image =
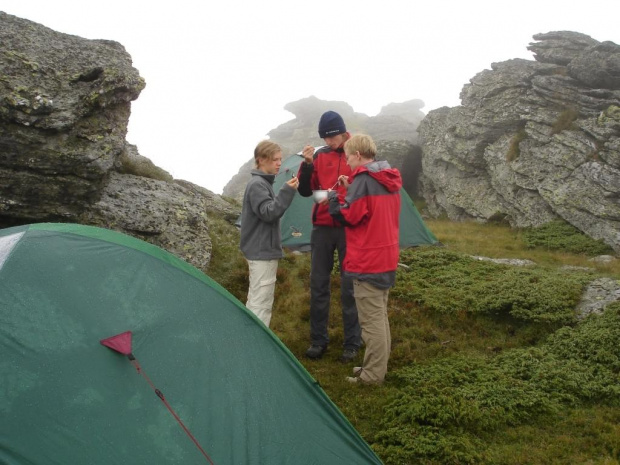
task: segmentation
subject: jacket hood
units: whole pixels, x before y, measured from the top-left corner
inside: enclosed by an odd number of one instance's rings
[[[351,174],[351,183],[358,174],[366,173],[376,180],[388,190],[388,192],[394,192],[399,191],[402,186],[402,180],[400,172],[397,169],[391,168],[387,161],[381,160],[383,161],[375,161],[359,167]]]

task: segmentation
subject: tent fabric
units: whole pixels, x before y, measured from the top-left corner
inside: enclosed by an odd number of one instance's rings
[[[304,197],[296,195],[291,205],[287,210],[281,220],[282,245],[291,249],[306,251],[310,250],[310,239],[312,228],[311,214],[313,203],[312,197]],[[428,229],[410,197],[402,187],[400,191],[401,203],[399,238],[399,245],[401,249],[414,246],[438,244],[438,241],[432,232]],[[294,175],[298,173],[299,167],[304,158],[300,154],[295,154],[284,160],[274,182],[274,191],[278,191],[283,184]]]
[[[38,224],[0,230],[0,463],[9,465],[58,464],[195,464],[207,462],[127,357],[102,345],[99,341],[131,330],[133,355],[215,464],[378,464],[380,460],[316,382],[277,337],[228,292],[196,268],[151,244],[105,229],[69,224]]]

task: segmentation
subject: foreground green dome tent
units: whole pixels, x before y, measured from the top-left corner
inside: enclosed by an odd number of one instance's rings
[[[139,464],[243,464],[377,464],[380,460],[287,348],[243,305],[203,273],[155,246],[113,231],[71,224],[37,224],[0,230],[0,463],[8,465]],[[139,373],[130,358],[99,343],[104,339],[129,332],[132,336],[132,353],[143,371]],[[163,395],[155,396],[154,387]]]
[[[312,222],[311,215],[313,203],[312,197],[304,197],[295,194],[294,200],[281,219],[280,226],[283,246],[292,249],[305,251],[310,250],[310,237],[312,229]],[[410,197],[405,190],[401,187],[401,204],[399,236],[399,244],[401,249],[414,246],[438,244],[438,241],[434,235],[426,226],[422,218]],[[279,172],[274,181],[274,191],[278,192],[281,187],[288,179],[297,174],[303,158],[300,154],[294,154],[283,161]]]

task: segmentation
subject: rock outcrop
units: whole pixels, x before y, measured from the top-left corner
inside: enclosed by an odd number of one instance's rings
[[[584,318],[591,314],[601,314],[609,304],[620,301],[620,281],[609,278],[597,278],[588,285],[582,296],[581,300],[576,309],[577,318]]]
[[[338,112],[343,118],[349,131],[353,133],[364,133],[372,136],[377,144],[379,158],[388,160],[394,167],[408,170],[410,176],[405,188],[413,197],[417,195],[417,180],[421,164],[420,159],[421,152],[417,146],[417,127],[425,116],[421,109],[425,104],[420,100],[412,100],[402,103],[392,103],[383,107],[378,115],[371,117],[364,114],[355,112],[348,103],[337,101],[324,101],[313,96],[287,104],[284,109],[296,115],[294,119],[283,124],[269,132],[268,137],[281,146],[285,158],[300,151],[306,144],[321,146],[325,144],[318,136],[317,128],[320,117],[325,111],[332,110]],[[250,160],[244,164],[223,189],[224,195],[241,201],[254,161]]]
[[[226,212],[234,207],[214,200],[206,190],[185,182],[173,180],[169,173],[156,166],[125,140],[131,102],[137,98],[146,84],[132,64],[131,57],[119,43],[105,40],[89,40],[56,32],[41,25],[0,12],[0,227],[37,222],[73,222],[101,226],[130,234],[164,248],[203,270],[207,268],[212,253],[206,214],[213,209]]]
[[[425,198],[430,214],[434,216],[445,214],[455,220],[473,219],[483,221],[501,218],[518,227],[537,226],[560,217],[593,238],[602,240],[620,253],[620,46],[610,42],[601,43],[585,35],[573,32],[551,32],[536,35],[528,49],[534,52],[536,61],[516,59],[494,64],[474,77],[461,91],[462,106],[452,108],[446,107],[431,111],[418,127],[423,153],[422,161],[421,194]]]

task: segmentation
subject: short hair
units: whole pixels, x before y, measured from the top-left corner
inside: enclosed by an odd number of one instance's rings
[[[282,151],[281,147],[277,144],[269,140],[264,140],[259,142],[254,151],[255,166],[259,167],[259,159],[272,160],[275,154]]]
[[[352,153],[359,152],[364,158],[371,159],[375,159],[377,153],[377,149],[375,144],[373,140],[370,136],[363,134],[354,135],[344,143],[344,149],[346,153]]]

